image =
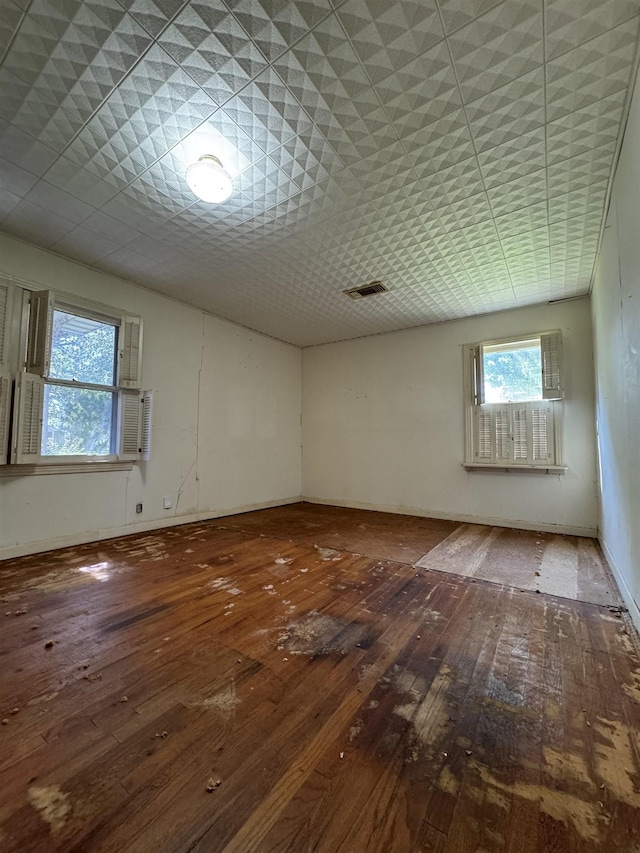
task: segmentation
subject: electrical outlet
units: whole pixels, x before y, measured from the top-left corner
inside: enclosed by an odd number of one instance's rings
[[[138,514],[142,513],[143,509],[143,504],[141,503],[137,503],[136,506],[136,513]]]
[[[163,508],[166,509],[171,509],[173,505],[173,503],[171,497],[167,496],[166,495],[163,499]]]

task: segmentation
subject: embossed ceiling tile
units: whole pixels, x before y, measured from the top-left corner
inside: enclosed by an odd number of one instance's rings
[[[264,209],[278,204],[299,193],[299,188],[270,158],[266,157],[250,166],[239,175],[235,183],[236,189],[242,196],[242,210],[253,215],[260,213]]]
[[[21,197],[4,188],[3,191],[0,195],[0,224],[18,204],[21,200]]]
[[[550,239],[550,244],[564,243],[572,240],[584,238],[594,234],[598,234],[602,223],[603,215],[602,211],[594,211],[583,216],[575,216],[567,220],[555,222],[549,227]]]
[[[477,155],[485,185],[488,189],[524,176],[534,171],[538,171],[546,166],[545,127],[539,127],[521,136],[489,149],[484,150]]]
[[[593,148],[598,148],[608,145],[615,151],[619,132],[626,91],[622,90],[606,98],[588,105],[580,110],[568,114],[548,124],[546,129],[547,135],[547,155],[549,164],[583,153]]]
[[[537,68],[543,61],[543,20],[541,0],[506,0],[450,36],[449,43],[454,64],[459,81],[464,102],[470,102]]]
[[[634,18],[547,63],[547,118],[551,121],[610,95],[625,89],[628,85],[638,32],[638,19]]]
[[[399,70],[391,74],[374,86],[386,112],[400,137],[410,134],[447,114],[462,107],[457,82],[446,43],[442,41]]]
[[[369,78],[374,84],[422,53],[443,38],[444,34],[435,1],[400,0],[391,4],[382,0],[348,0],[339,9],[338,16],[368,74]]]
[[[153,210],[147,202],[139,203],[130,196],[127,196],[120,192],[100,207],[102,211],[118,221],[136,229],[145,234],[153,234],[166,222],[168,215],[166,211]]]
[[[506,214],[542,201],[547,197],[546,171],[542,169],[509,182],[489,189],[487,191],[492,210],[495,216]]]
[[[331,15],[294,46],[292,51],[298,62],[315,88],[327,98],[327,103],[332,104],[327,96],[336,91],[339,95],[344,91],[351,96],[356,96],[371,85],[351,44],[347,38],[335,15]]]
[[[166,218],[185,208],[188,203],[183,195],[174,196],[159,170],[147,170],[143,175],[131,183],[123,190],[123,194],[135,200],[138,204],[147,208]]]
[[[478,167],[476,156],[470,158],[443,169],[435,174],[424,177],[420,183],[436,208],[441,206],[446,205],[477,194],[483,191],[484,187],[482,176]]]
[[[118,243],[96,234],[80,226],[67,234],[51,246],[51,250],[68,258],[92,265],[97,261],[111,254],[121,247]],[[135,235],[132,231],[130,239]]]
[[[216,109],[214,102],[158,47],[154,47],[110,97],[99,112],[86,125],[67,151],[69,157],[104,179],[124,185],[132,180],[184,138]]]
[[[550,249],[550,256],[552,268],[557,264],[567,262],[571,260],[576,260],[578,269],[584,268],[585,259],[594,256],[597,249],[599,235],[596,231],[596,233],[588,237],[570,241],[566,243],[556,244],[552,245]]]
[[[565,220],[578,215],[586,215],[603,209],[608,181],[602,181],[589,187],[577,189],[566,194],[552,197],[548,200],[549,221],[552,223]]]
[[[227,4],[244,28],[267,58],[272,61],[286,49],[303,37],[308,30],[320,23],[331,10],[328,0],[277,0],[227,0]]]
[[[582,0],[578,3],[573,0],[545,0],[546,55],[548,59],[552,59],[614,27],[640,13],[640,3],[636,0]]]
[[[82,126],[82,121],[75,115],[70,114],[58,107],[44,94],[29,87],[3,67],[0,71],[0,90],[2,94],[0,101],[0,117],[59,153],[68,145]]]
[[[369,88],[355,97],[336,100],[330,117],[314,119],[317,126],[335,150],[344,164],[349,165],[376,152],[397,141],[397,137],[373,89]]]
[[[3,230],[9,234],[39,246],[47,248],[51,246],[74,228],[74,223],[59,216],[51,216],[51,213],[27,201],[22,199],[3,220],[2,225]]]
[[[310,119],[273,69],[268,68],[242,91],[225,104],[224,111],[230,117],[267,153],[290,139],[296,135],[309,129],[311,125]]]
[[[495,224],[498,232],[501,239],[508,238],[521,233],[548,226],[548,214],[547,201],[545,200],[527,206],[512,212],[495,217]]]
[[[2,7],[2,13],[0,17],[0,61],[9,46],[20,25],[24,13],[24,9],[9,0],[3,0]]]
[[[507,264],[510,274],[515,276],[529,272],[534,272],[550,265],[550,251],[549,247],[541,247],[541,248],[506,259]]]
[[[539,68],[475,101],[465,106],[476,149],[480,152],[504,143],[544,125],[546,120],[543,69]]]
[[[549,195],[553,196],[566,193],[582,187],[587,187],[609,179],[613,163],[613,153],[609,145],[599,149],[593,149],[550,166],[547,171]]]
[[[155,38],[162,31],[184,5],[185,0],[118,0],[121,4],[138,23]]]
[[[20,197],[24,197],[35,184],[38,180],[37,176],[7,161],[0,157],[0,183],[3,191],[6,190]]]
[[[87,119],[132,67],[151,42],[149,35],[129,16],[115,0],[94,0],[90,2],[74,0],[35,0],[5,58],[5,66],[30,85],[35,92],[41,92],[71,113],[83,119]]]
[[[402,138],[402,145],[420,177],[424,177],[468,158],[474,154],[473,144],[464,112],[461,108]]]
[[[446,33],[451,33],[478,17],[482,15],[501,1],[499,0],[437,0]]]
[[[78,225],[84,222],[91,214],[95,212],[95,208],[86,202],[43,180],[39,180],[25,197],[28,201],[56,216],[60,215],[65,219]]]
[[[467,228],[482,222],[494,219],[486,192],[482,192],[473,197],[438,208],[439,219],[448,230],[455,230],[459,228]]]
[[[53,162],[57,159],[58,153],[22,131],[17,127],[5,121],[0,118],[0,150],[4,159],[38,176],[42,176]]]
[[[499,291],[503,291],[506,287],[511,288],[511,280],[508,268],[506,262],[502,260],[494,260],[487,264],[477,264],[467,268],[467,274],[476,287],[480,286],[482,289],[482,298],[485,298],[486,292]]]
[[[495,243],[499,240],[499,236],[493,220],[488,220],[475,224],[473,227],[449,232],[448,235],[452,243],[459,251],[473,249],[489,244]]]
[[[243,87],[266,68],[266,61],[256,46],[221,0],[210,3],[189,3],[160,37],[159,43],[206,92],[216,103],[221,104]]]
[[[549,247],[550,243],[549,228],[545,225],[534,230],[519,233],[510,237],[502,237],[501,243],[505,258],[509,259],[541,249],[545,249]]]

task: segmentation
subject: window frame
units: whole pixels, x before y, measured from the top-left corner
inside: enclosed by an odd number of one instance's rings
[[[52,307],[53,312],[62,310],[72,315],[114,326],[116,330],[114,353],[113,385],[104,385],[73,380],[54,378],[50,376],[43,377],[46,397],[46,385],[61,387],[94,390],[112,393],[112,402],[110,442],[111,452],[107,454],[48,454],[40,453],[42,460],[40,464],[103,462],[120,462],[117,452],[118,444],[118,397],[119,393],[120,355],[122,328],[122,314],[118,312],[110,313],[82,307],[78,303],[74,304],[54,292]],[[48,342],[48,364],[51,364],[53,352],[53,340],[51,336]],[[43,430],[45,412],[43,401]]]
[[[568,468],[563,463],[563,406],[562,336],[559,330],[517,335],[463,345],[463,394],[465,433],[465,441],[463,466],[468,470],[537,472],[563,474]],[[542,370],[542,400],[502,403],[485,403],[484,398],[483,348],[516,344],[536,339],[540,341]],[[516,410],[526,410],[527,458],[521,462],[516,460],[514,448],[514,419]],[[535,460],[535,444],[533,433],[536,410],[545,410],[546,444],[550,451],[545,459]],[[508,456],[498,452],[498,435],[495,426],[497,414],[500,410],[508,418],[509,451]],[[481,414],[490,417],[489,433],[490,459],[486,457],[486,444],[483,457],[479,456],[480,434],[477,423]]]
[[[24,282],[0,275],[0,288],[8,288],[4,362],[0,367],[0,423],[4,412],[7,428],[0,451],[0,476],[83,471],[130,470],[135,462],[149,460],[151,439],[151,391],[141,391],[142,333],[142,320],[139,316],[114,307],[56,290],[41,290],[31,282]],[[113,393],[112,425],[112,452],[108,454],[42,455],[42,434],[44,418],[44,389],[46,384],[63,387],[88,388]],[[116,326],[117,331],[114,358],[114,385],[105,386],[98,384],[49,377],[52,345],[51,338],[53,310],[59,310]],[[32,432],[30,442],[35,452],[24,453],[21,443],[29,419],[25,419],[23,395],[28,384],[39,389],[36,402],[34,431],[40,437],[37,443]],[[39,298],[47,306],[47,317],[36,330],[30,311]],[[29,372],[33,362],[33,346],[38,334],[40,362],[36,373]],[[3,382],[10,390],[3,396]]]

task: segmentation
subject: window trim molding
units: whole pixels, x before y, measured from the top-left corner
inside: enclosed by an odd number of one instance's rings
[[[0,466],[0,478],[4,478],[50,474],[89,473],[104,472],[131,471],[134,465],[133,461],[124,461],[115,459],[102,461],[89,460],[82,462],[60,462],[61,457],[55,457],[55,461],[32,464],[16,463]]]
[[[537,332],[517,334],[497,339],[479,341],[462,345],[463,362],[464,459],[462,466],[468,471],[491,471],[499,473],[523,472],[563,474],[569,469],[564,463],[563,431],[564,411],[564,397],[557,399],[543,399],[539,403],[550,406],[553,418],[554,450],[554,462],[550,465],[548,460],[537,463],[529,461],[521,464],[503,460],[492,462],[478,462],[475,457],[474,432],[474,411],[484,405],[484,401],[476,402],[478,392],[483,397],[482,390],[477,388],[477,383],[483,380],[481,366],[478,374],[478,352],[481,360],[482,347],[534,339],[539,339],[541,347],[543,336],[562,334],[561,330],[557,329]],[[509,407],[518,404],[506,403]]]

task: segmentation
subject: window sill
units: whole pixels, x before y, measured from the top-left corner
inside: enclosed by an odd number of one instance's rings
[[[134,462],[128,461],[110,461],[106,462],[47,463],[38,465],[20,464],[0,465],[0,477],[16,477],[49,474],[60,474],[128,471],[132,470]]]
[[[511,465],[505,466],[496,464],[478,463],[463,463],[463,467],[469,471],[490,471],[504,473],[516,472],[546,474],[555,474],[560,475],[565,474],[568,469],[567,466],[557,465],[551,465],[547,466],[539,465]]]

